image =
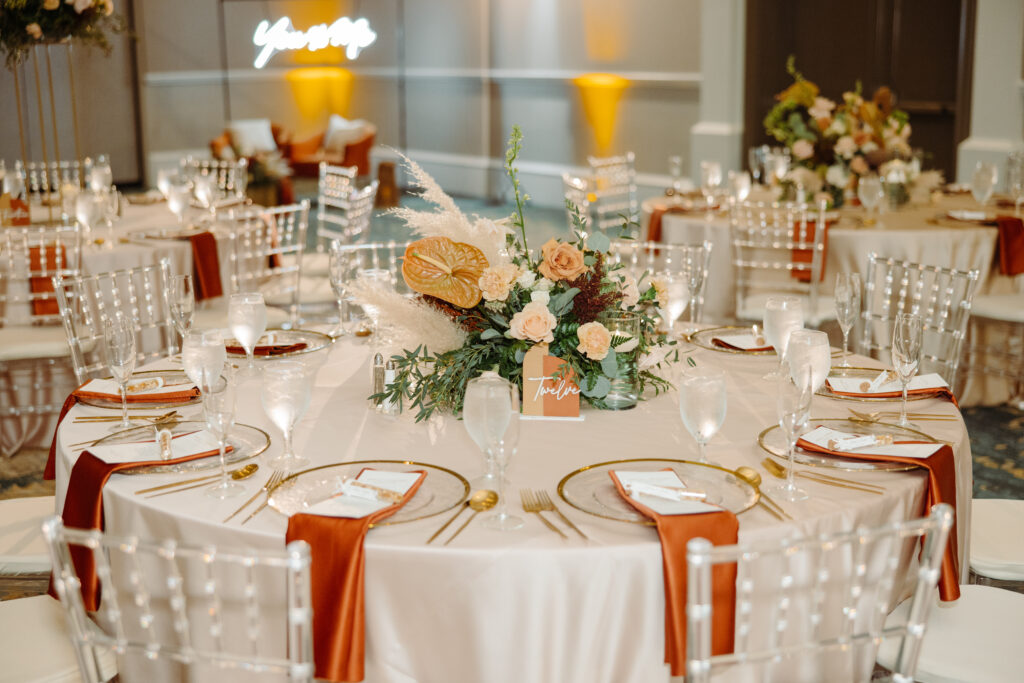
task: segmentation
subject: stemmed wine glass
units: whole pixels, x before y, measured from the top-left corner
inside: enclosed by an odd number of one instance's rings
[[[902,385],[902,397],[900,418],[897,424],[902,427],[909,428],[917,427],[907,419],[906,407],[909,382],[918,371],[922,353],[923,329],[923,320],[918,314],[898,313],[894,324],[891,354],[894,369]]]
[[[791,296],[772,296],[767,299],[763,320],[764,334],[767,341],[774,349],[779,359],[778,366],[762,378],[769,380],[776,380],[781,376],[784,359],[789,338],[792,332],[803,327],[803,318],[802,303],[799,298]]]
[[[725,419],[727,407],[727,399],[725,374],[719,369],[702,367],[689,370],[681,379],[679,385],[679,405],[681,418],[686,428],[694,438],[698,447],[698,462],[707,463],[706,446],[709,441],[719,430]]]
[[[209,211],[212,219],[216,217],[216,206],[215,202],[217,193],[216,180],[212,175],[206,174],[197,174],[193,180],[193,193],[200,206]]]
[[[773,491],[785,499],[794,502],[805,500],[810,496],[794,484],[794,462],[796,442],[809,421],[812,398],[814,391],[811,364],[794,359],[787,371],[782,373],[777,390],[777,414],[779,425],[786,439],[788,460],[787,478],[785,482],[773,487]]]
[[[668,337],[673,339],[676,320],[681,316],[686,309],[690,299],[690,292],[688,286],[688,279],[682,271],[666,271],[659,274],[659,278],[664,282],[665,286],[667,302],[662,311],[662,316],[668,326]]]
[[[484,519],[482,523],[489,528],[506,531],[520,528],[523,524],[523,519],[509,514],[506,493],[506,472],[509,460],[516,451],[519,433],[520,406],[518,389],[514,385],[493,372],[487,372],[468,382],[464,402],[463,417],[468,433],[486,454],[489,475],[496,477],[498,489],[498,500],[495,514]]]
[[[792,332],[787,346],[786,359],[791,371],[796,367],[808,366],[811,373],[811,386],[812,392],[816,392],[823,387],[831,368],[831,349],[827,333],[822,331],[805,329],[800,329]]]
[[[237,389],[230,371],[230,366],[226,366],[223,373],[208,391],[204,392],[204,400],[207,428],[217,438],[219,446],[220,480],[207,490],[207,495],[219,499],[223,499],[239,495],[245,488],[232,480],[228,474],[226,456],[227,439],[235,420],[235,409]]]
[[[998,170],[995,164],[988,162],[983,162],[979,161],[976,165],[972,175],[971,186],[971,191],[974,198],[983,208],[991,196],[998,181]]]
[[[858,273],[837,273],[834,293],[834,301],[837,320],[843,334],[843,353],[840,367],[846,368],[850,367],[848,356],[848,341],[849,333],[855,324],[860,311],[861,297],[861,281]]]
[[[723,177],[721,163],[714,161],[702,161],[700,166],[701,172],[701,191],[704,196],[706,204],[707,212],[710,213],[714,207],[717,192],[721,186],[723,181]]]
[[[88,178],[88,184],[90,189],[94,192],[101,193],[110,189],[113,183],[112,176],[112,170],[107,155],[102,154],[97,156],[96,160],[90,167]]]
[[[157,175],[157,189],[165,200],[168,199],[173,178],[176,174],[175,170],[163,168],[165,169],[159,169]]]
[[[205,414],[207,407],[206,396],[218,381],[222,370],[226,362],[226,352],[224,338],[220,330],[216,329],[187,331],[183,339],[182,350],[182,366],[189,379],[199,387],[203,400],[203,409]]]
[[[329,280],[336,297],[338,307],[339,319],[338,325],[330,336],[339,337],[346,334],[346,322],[348,317],[347,286],[353,267],[354,255],[338,241],[332,241],[330,246],[329,263]]]
[[[192,277],[189,273],[182,275],[172,275],[169,294],[169,303],[170,311],[175,327],[181,336],[183,344],[186,335],[191,328],[195,305],[195,298]]]
[[[276,469],[293,471],[308,464],[309,460],[294,453],[292,439],[294,427],[308,409],[311,399],[311,386],[304,367],[301,363],[294,361],[280,361],[265,368],[263,375],[262,402],[264,410],[269,418],[282,433],[284,440],[284,453],[271,461],[269,465]]]
[[[103,332],[105,360],[112,376],[119,385],[122,407],[122,421],[113,427],[112,431],[131,428],[131,423],[128,416],[127,401],[127,384],[133,373],[136,362],[136,345],[134,323],[122,314],[118,314],[104,321]]]
[[[231,295],[229,302],[228,321],[232,333],[245,350],[248,362],[247,366],[248,372],[255,372],[254,348],[267,327],[267,313],[263,296],[259,293],[242,293]]]
[[[857,196],[867,215],[864,221],[864,225],[873,225],[876,221],[870,216],[881,201],[884,195],[884,190],[881,179],[876,174],[868,174],[859,178],[857,184]]]
[[[169,209],[177,218],[180,227],[184,226],[185,218],[191,193],[191,183],[188,179],[181,176],[175,176],[169,180],[167,199],[167,204]]]

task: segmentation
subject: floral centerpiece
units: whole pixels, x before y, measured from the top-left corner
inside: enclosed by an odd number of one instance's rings
[[[853,91],[844,92],[840,103],[821,96],[819,87],[796,70],[793,56],[787,60],[787,70],[795,82],[776,96],[777,103],[764,119],[766,132],[788,148],[796,166],[787,177],[788,182],[802,186],[808,193],[827,192],[834,206],[842,205],[845,193],[854,191],[859,176],[878,171],[886,163],[896,159],[911,160],[912,154],[909,140],[911,132],[908,114],[895,107],[893,94],[888,87],[880,87],[869,100],[863,97],[859,81]],[[914,166],[909,181],[919,180],[921,185],[936,186],[942,182],[938,172],[921,173],[919,160],[908,162]]]
[[[460,413],[467,382],[484,371],[492,370],[522,388],[522,359],[534,345],[547,344],[549,353],[564,360],[561,372],[572,371],[584,399],[596,407],[606,407],[604,401],[615,381],[632,375],[641,393],[647,385],[660,392],[671,385],[654,371],[675,347],[657,332],[651,310],[665,294],[663,285],[649,274],[638,279],[619,264],[609,263],[610,238],[601,233],[588,233],[584,219],[574,211],[574,237],[568,241],[550,239],[538,253],[529,249],[522,205],[529,199],[521,190],[515,164],[521,148],[521,131],[515,127],[509,140],[505,168],[513,186],[516,210],[510,218],[499,222],[464,215],[431,177],[412,161],[405,160],[425,199],[440,208],[432,213],[400,208],[392,211],[422,238],[408,245],[402,267],[404,282],[418,295],[413,298],[357,282],[351,287],[357,300],[377,307],[382,316],[401,328],[411,348],[391,357],[396,367],[395,380],[371,398],[416,408],[418,422],[436,412]],[[630,339],[613,335],[600,320],[603,313],[628,311],[638,315],[640,335]]]
[[[109,53],[111,49],[107,34],[123,32],[126,28],[125,20],[114,12],[113,0],[0,0],[0,50],[4,54],[7,67],[11,69],[23,60],[34,45],[58,42],[70,39],[97,46]]]

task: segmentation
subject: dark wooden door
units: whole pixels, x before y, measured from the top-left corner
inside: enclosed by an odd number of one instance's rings
[[[844,91],[852,90],[859,79],[867,98],[881,85],[890,85],[897,98],[897,106],[909,113],[912,127],[911,145],[926,151],[926,167],[942,170],[949,181],[954,178],[957,146],[969,132],[970,82],[976,0],[747,0],[745,111],[744,148],[773,141],[764,133],[763,118],[774,103],[774,96],[792,82],[784,67],[788,56],[795,55],[797,68],[806,78],[818,84],[824,96],[838,101]]]

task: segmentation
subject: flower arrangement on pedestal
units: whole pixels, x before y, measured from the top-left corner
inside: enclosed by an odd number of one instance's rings
[[[418,212],[403,208],[393,210],[421,238],[408,246],[402,266],[404,282],[419,295],[412,299],[356,281],[352,289],[356,299],[376,307],[389,322],[402,328],[404,339],[412,348],[394,356],[396,379],[374,398],[417,409],[417,421],[437,412],[460,413],[467,381],[490,369],[522,388],[524,355],[537,344],[548,344],[548,353],[565,361],[562,372],[572,372],[584,399],[596,407],[603,407],[614,382],[628,375],[636,380],[640,394],[647,385],[660,392],[671,385],[654,371],[675,347],[656,331],[655,319],[649,314],[665,291],[650,275],[641,283],[621,265],[609,263],[610,238],[601,233],[587,233],[585,222],[578,212],[574,213],[575,235],[571,241],[548,240],[538,254],[528,249],[523,206],[528,197],[521,191],[515,163],[521,148],[522,133],[514,126],[507,149],[505,168],[513,186],[516,209],[508,221],[470,220],[422,169],[406,158],[411,173],[423,190],[422,197],[441,209],[435,212]],[[639,318],[639,335],[629,338],[613,334],[601,321],[602,315],[622,311],[633,313]]]
[[[108,53],[111,49],[107,34],[123,32],[126,28],[125,20],[114,12],[113,0],[0,0],[0,50],[4,55],[8,68],[12,68],[24,59],[34,45],[60,42],[69,39],[100,47]]]
[[[777,102],[764,119],[766,132],[788,148],[796,167],[790,173],[789,182],[801,185],[810,195],[823,190],[830,194],[833,205],[841,205],[846,191],[853,191],[860,176],[877,171],[887,162],[897,159],[908,160],[908,182],[920,179],[920,183],[935,186],[941,183],[941,176],[936,172],[921,173],[920,160],[909,161],[913,156],[909,140],[911,133],[908,113],[894,107],[894,95],[888,87],[880,87],[869,100],[863,97],[859,81],[854,91],[844,92],[840,103],[821,96],[819,87],[796,70],[793,56],[787,60],[787,72],[795,79],[792,84],[776,96]]]

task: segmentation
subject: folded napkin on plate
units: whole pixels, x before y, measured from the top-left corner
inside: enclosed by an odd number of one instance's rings
[[[44,471],[44,480],[55,480],[56,444],[60,425],[68,412],[80,399],[120,401],[119,385],[112,380],[93,379],[87,382],[71,393],[65,401],[58,416],[58,421],[51,444],[47,461]],[[192,382],[184,385],[169,387],[162,387],[152,390],[128,394],[126,399],[128,403],[186,403],[199,396],[199,390]]]
[[[834,450],[829,448],[829,441],[851,435],[819,426],[801,437],[796,444],[808,451],[864,460],[910,464],[925,468],[928,472],[927,490],[924,499],[924,515],[937,503],[947,503],[956,510],[956,469],[953,451],[949,445],[923,442],[906,441],[884,446],[874,446],[849,450]],[[959,596],[959,572],[956,523],[956,514],[942,562],[939,583],[939,594],[942,601],[956,600]]]
[[[902,398],[902,384],[897,380],[888,381],[882,384],[872,391],[865,391],[862,386],[865,382],[870,383],[872,378],[829,376],[826,381],[831,391],[838,395],[856,397],[885,398]],[[908,384],[908,395],[929,395],[948,398],[954,405],[958,405],[956,399],[945,380],[937,372],[913,377]]]
[[[738,334],[717,336],[712,338],[712,344],[718,347],[747,352],[757,352],[772,351],[773,347],[762,337],[756,337],[752,334]]]
[[[333,681],[362,681],[364,677],[365,626],[364,597],[364,540],[370,525],[393,514],[413,497],[426,475],[426,471],[390,472],[364,468],[357,477],[358,481],[402,494],[402,502],[392,503],[345,495],[334,497],[313,506],[306,512],[290,516],[285,543],[301,539],[309,543],[312,557],[311,575],[312,581],[315,678]]]
[[[686,674],[686,626],[687,578],[686,545],[691,538],[704,537],[716,545],[736,544],[738,537],[738,520],[732,512],[706,503],[691,501],[675,501],[644,495],[632,499],[625,488],[635,482],[667,487],[679,487],[683,484],[672,470],[657,472],[610,471],[609,475],[618,491],[629,504],[645,516],[655,521],[662,546],[665,590],[665,659],[674,677]],[[712,626],[712,655],[732,653],[734,646],[736,564],[713,566],[712,575],[713,621]]]
[[[280,355],[302,350],[306,348],[308,344],[303,342],[288,344],[266,344],[254,346],[254,356],[269,356]],[[244,347],[240,345],[226,345],[226,352],[238,355],[244,355],[245,351]]]
[[[1024,273],[1024,221],[1020,218],[1012,216],[997,216],[998,236],[998,247],[1000,267],[1000,272],[1005,275],[1014,276]]]
[[[195,285],[194,293],[196,301],[223,296],[223,292],[216,238],[211,232],[206,231],[190,235],[186,238],[190,243],[192,249],[193,263],[193,277]]]
[[[158,447],[155,442],[92,447],[80,455],[71,471],[62,516],[65,526],[86,529],[103,529],[103,487],[111,475],[119,471],[145,465],[171,465],[220,454],[216,439],[207,432],[198,432],[172,440],[172,460],[160,460]],[[100,603],[99,584],[91,551],[81,546],[71,546],[71,554],[81,585],[81,591],[86,610],[95,611]],[[50,593],[56,597],[51,580]]]
[[[968,210],[951,210],[947,212],[948,217],[957,220],[963,221],[980,222],[984,221],[988,218],[988,214],[984,211]]]

